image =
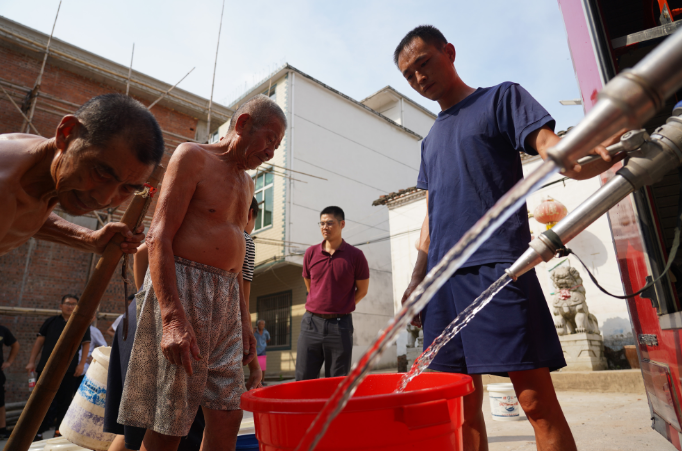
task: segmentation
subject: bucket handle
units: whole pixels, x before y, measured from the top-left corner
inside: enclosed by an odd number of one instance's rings
[[[405,423],[410,430],[452,423],[447,400],[437,400],[429,402],[399,407],[394,410],[395,417],[395,421]]]

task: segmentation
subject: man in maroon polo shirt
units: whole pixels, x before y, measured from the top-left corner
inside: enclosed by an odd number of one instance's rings
[[[324,240],[321,244],[312,246],[305,253],[303,267],[303,276],[308,292],[306,304],[306,312],[303,317],[298,342],[296,366],[296,380],[317,379],[324,361],[325,377],[345,376],[349,373],[351,366],[353,339],[353,326],[351,314],[362,298],[367,294],[369,283],[369,270],[367,261],[362,251],[346,243],[342,238],[342,230],[345,226],[345,216],[342,208],[331,206],[321,211],[319,223]]]

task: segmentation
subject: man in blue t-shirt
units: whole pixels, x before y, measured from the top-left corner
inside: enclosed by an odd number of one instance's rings
[[[471,88],[462,81],[454,67],[455,49],[435,27],[420,26],[408,33],[395,50],[394,61],[412,88],[425,97],[438,102],[441,110],[429,134],[422,142],[421,163],[417,187],[427,191],[427,214],[422,229],[417,262],[403,302],[426,275],[476,222],[508,191],[523,177],[519,151],[546,158],[546,151],[560,140],[553,132],[555,121],[529,93],[516,83],[506,82],[487,88]],[[488,450],[482,411],[483,393],[481,374],[496,374],[510,377],[521,405],[534,428],[539,449],[576,450],[575,443],[553,389],[550,372],[566,365],[550,312],[535,273],[531,271],[499,292],[487,307],[479,312],[475,319],[441,350],[430,366],[430,370],[471,374],[477,391],[464,398],[463,447],[468,450]],[[428,346],[456,316],[497,279],[528,247],[530,233],[525,205],[497,229],[439,291],[412,324],[424,326],[424,347]],[[576,167],[564,175],[584,179],[601,173],[613,164],[604,146],[593,149],[605,159],[584,168]]]

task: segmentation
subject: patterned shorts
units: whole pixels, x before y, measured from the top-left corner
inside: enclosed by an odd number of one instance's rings
[[[159,307],[148,270],[144,283],[144,302],[139,317],[132,354],[126,376],[118,420],[120,424],[151,429],[163,435],[184,436],[188,433],[199,406],[217,410],[239,410],[240,395],[245,392],[242,364],[243,352],[240,307],[237,274],[177,257],[175,263],[178,293],[187,317],[194,330],[203,360],[192,362],[193,376],[188,376],[183,367],[171,364],[161,352],[162,324]]]

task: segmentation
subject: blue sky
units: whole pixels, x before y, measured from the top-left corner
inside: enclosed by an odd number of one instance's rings
[[[486,2],[461,1],[349,0],[342,2],[294,0],[277,2],[260,0],[241,2],[226,0],[214,99],[221,103],[233,99],[277,67],[286,62],[354,98],[361,99],[388,84],[437,113],[437,105],[412,91],[392,63],[392,52],[404,34],[418,24],[436,25],[457,48],[456,66],[464,81],[474,87],[489,86],[505,81],[519,82],[539,100],[557,120],[558,130],[575,124],[584,116],[580,106],[561,106],[558,100],[580,98],[568,49],[565,30],[556,0],[494,0]],[[206,97],[210,96],[211,80],[222,0],[196,0],[192,2],[172,0],[103,1],[99,0],[64,0],[55,31],[56,37],[125,65],[129,64],[131,48],[135,42],[135,69],[172,84],[196,66],[195,71],[180,84],[182,88]],[[1,15],[46,33],[50,31],[59,0],[3,0],[0,4]]]

